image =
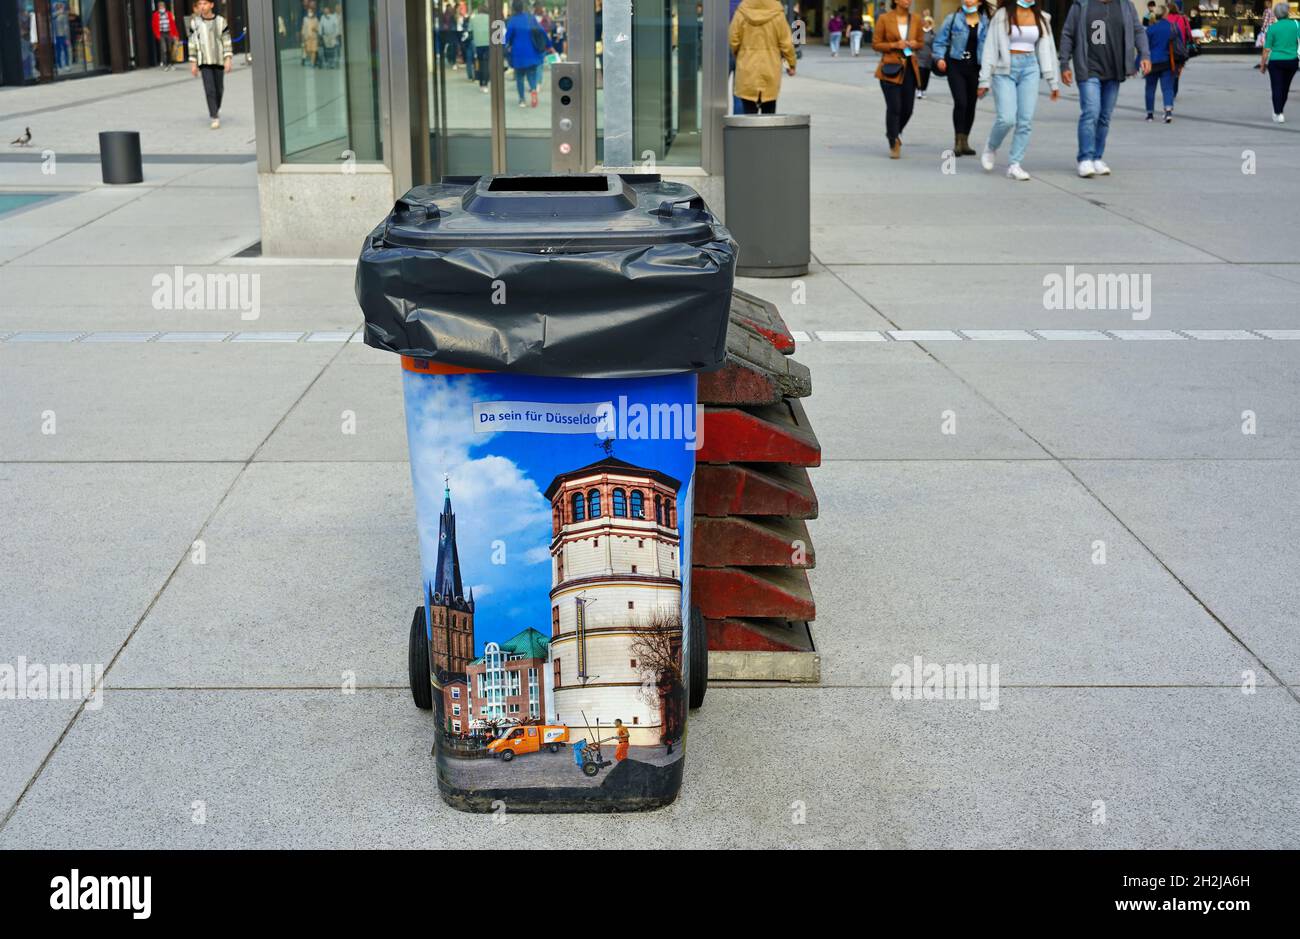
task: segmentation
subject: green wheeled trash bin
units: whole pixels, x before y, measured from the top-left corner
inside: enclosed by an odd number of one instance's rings
[[[363,246],[356,283],[368,344],[400,355],[421,562],[420,590],[409,638],[410,681],[415,705],[432,710],[437,783],[445,801],[461,809],[534,812],[638,810],[669,804],[679,792],[686,746],[688,701],[700,696],[706,637],[689,599],[694,464],[703,433],[695,373],[723,364],[736,246],[695,191],[648,174],[451,178],[407,192]]]

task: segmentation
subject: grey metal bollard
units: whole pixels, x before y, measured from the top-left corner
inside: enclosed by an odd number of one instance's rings
[[[109,131],[99,133],[99,147],[100,151],[102,179],[104,184],[129,184],[143,182],[141,147],[139,133],[134,131]]]
[[[810,116],[806,115],[745,115],[724,116],[725,222],[739,246],[736,275],[758,277],[791,277],[807,273],[810,262]]]

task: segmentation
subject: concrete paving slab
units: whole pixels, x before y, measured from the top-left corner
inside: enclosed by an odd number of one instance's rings
[[[223,464],[26,464],[0,463],[0,516],[6,520],[0,535],[0,578],[7,586],[0,594],[0,663],[17,669],[19,660],[44,668],[60,666],[106,666],[152,600],[237,472],[238,466]],[[0,762],[0,814],[1,818],[61,734],[80,700],[10,700],[0,701],[0,737],[5,743],[5,759]]]
[[[814,395],[803,402],[822,447],[824,460],[890,459],[1045,458],[1045,453],[944,368],[928,358],[918,345],[907,351],[898,343],[816,343],[801,346],[795,354],[814,374]],[[956,433],[944,433],[946,427],[956,427]]]
[[[934,354],[1057,457],[1106,458],[1288,458],[1300,456],[1300,418],[1292,404],[1300,393],[1300,349],[1288,342],[1258,340],[1227,342],[1006,343],[978,344],[997,347],[998,352],[982,355],[970,344],[934,345]],[[1242,433],[1247,410],[1264,416],[1253,435]]]
[[[675,804],[658,812],[615,816],[529,816],[506,811],[506,824],[444,807],[434,789],[428,714],[416,711],[404,690],[339,692],[118,692],[112,706],[82,717],[0,836],[0,846],[65,848],[406,847],[453,843],[467,847],[753,848],[758,847],[1295,847],[1300,841],[1296,783],[1284,768],[1300,750],[1294,699],[1274,689],[1248,697],[1235,691],[1086,689],[1005,690],[998,712],[981,712],[966,702],[897,702],[882,690],[840,689],[715,690],[691,720],[683,790]],[[741,733],[749,725],[786,727],[783,733]],[[1097,799],[1105,802],[1105,824],[1094,824]]]
[[[123,266],[85,265],[76,277],[69,277],[65,266],[11,265],[0,270],[0,327],[18,330],[40,328],[52,308],[58,312],[60,327],[102,330],[183,330],[187,329],[262,330],[356,329],[362,318],[353,293],[354,272],[348,268],[304,265],[192,264],[179,257],[175,260],[144,262]],[[208,307],[207,283],[218,277],[227,282],[235,275],[240,299],[256,300],[256,306],[228,302],[226,308]],[[176,309],[174,284],[194,275],[204,278],[204,309]],[[256,319],[244,319],[251,312]]]
[[[333,363],[276,430],[258,455],[260,461],[376,461],[405,462],[408,458],[401,370],[396,367],[396,356],[392,356],[394,368],[383,370]]]
[[[877,313],[839,277],[831,273],[822,265],[814,264],[807,275],[797,278],[738,278],[736,284],[739,289],[775,303],[790,329],[808,330],[828,329],[871,330],[889,329],[891,324]]]
[[[183,566],[108,676],[110,686],[339,687],[350,672],[358,683],[406,686],[406,642],[412,612],[422,595],[409,467],[402,463],[258,463],[248,467],[205,532],[206,564]]]
[[[1072,470],[1249,646],[1288,684],[1300,684],[1300,580],[1294,574],[1300,567],[1300,509],[1294,499],[1277,497],[1292,490],[1300,472],[1300,462],[1271,461],[1139,461],[1127,462],[1083,461],[1070,463]]]
[[[890,685],[890,669],[919,655],[927,661],[999,663],[1004,684],[1101,685],[1236,684],[1246,669],[1259,666],[1061,466],[1050,462],[985,462],[835,462],[813,471],[821,512],[808,528],[818,552],[818,566],[810,575],[818,607],[815,630],[825,683]],[[1102,541],[1105,564],[1093,563]]]
[[[7,460],[36,461],[167,460],[247,460],[338,349],[330,345],[195,343],[34,344],[16,345],[0,344],[0,370],[6,375],[6,407],[0,411],[0,451]],[[54,433],[47,432],[52,414]]]
[[[1244,269],[1235,265],[1215,264],[1190,268],[1186,265],[1096,264],[1083,253],[1071,266],[1032,264],[985,265],[947,264],[920,269],[906,265],[832,266],[833,272],[903,328],[1179,329],[1256,324],[1262,327],[1287,327],[1295,323],[1296,303],[1293,284],[1264,272],[1270,268]],[[1131,302],[1138,294],[1129,292],[1131,306],[1106,310],[1048,309],[1047,277],[1072,280],[1082,276],[1096,278],[1126,275],[1151,305],[1144,311]],[[924,289],[917,290],[916,278],[924,277]],[[1135,321],[1135,312],[1148,318]]]

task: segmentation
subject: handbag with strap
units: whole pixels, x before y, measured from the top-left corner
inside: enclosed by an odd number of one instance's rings
[[[900,84],[904,81],[903,72],[907,56],[905,52],[899,51],[900,55],[904,57],[904,62],[896,62],[890,63],[882,62],[879,68],[882,80],[895,84]],[[906,32],[900,36],[901,41],[906,41],[910,35],[910,25],[911,21],[909,12],[907,19]]]

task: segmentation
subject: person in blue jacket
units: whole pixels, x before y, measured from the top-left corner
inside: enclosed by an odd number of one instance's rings
[[[1156,84],[1161,88],[1164,110],[1164,124],[1172,123],[1175,97],[1175,80],[1178,61],[1186,58],[1184,41],[1180,31],[1161,9],[1156,12],[1156,19],[1146,27],[1151,66],[1145,77],[1146,122],[1154,122],[1154,100]]]
[[[504,42],[508,63],[514,69],[520,108],[538,106],[538,87],[542,65],[551,46],[549,39],[533,14],[525,10],[524,0],[513,0],[511,7],[513,13],[506,23]],[[525,100],[525,81],[530,93],[530,102]]]
[[[990,17],[988,8],[982,0],[962,0],[960,7],[944,19],[933,40],[933,67],[941,74],[946,76],[954,104],[952,117],[955,135],[954,154],[958,156],[974,155],[976,151],[968,144],[975,117],[981,52]]]

